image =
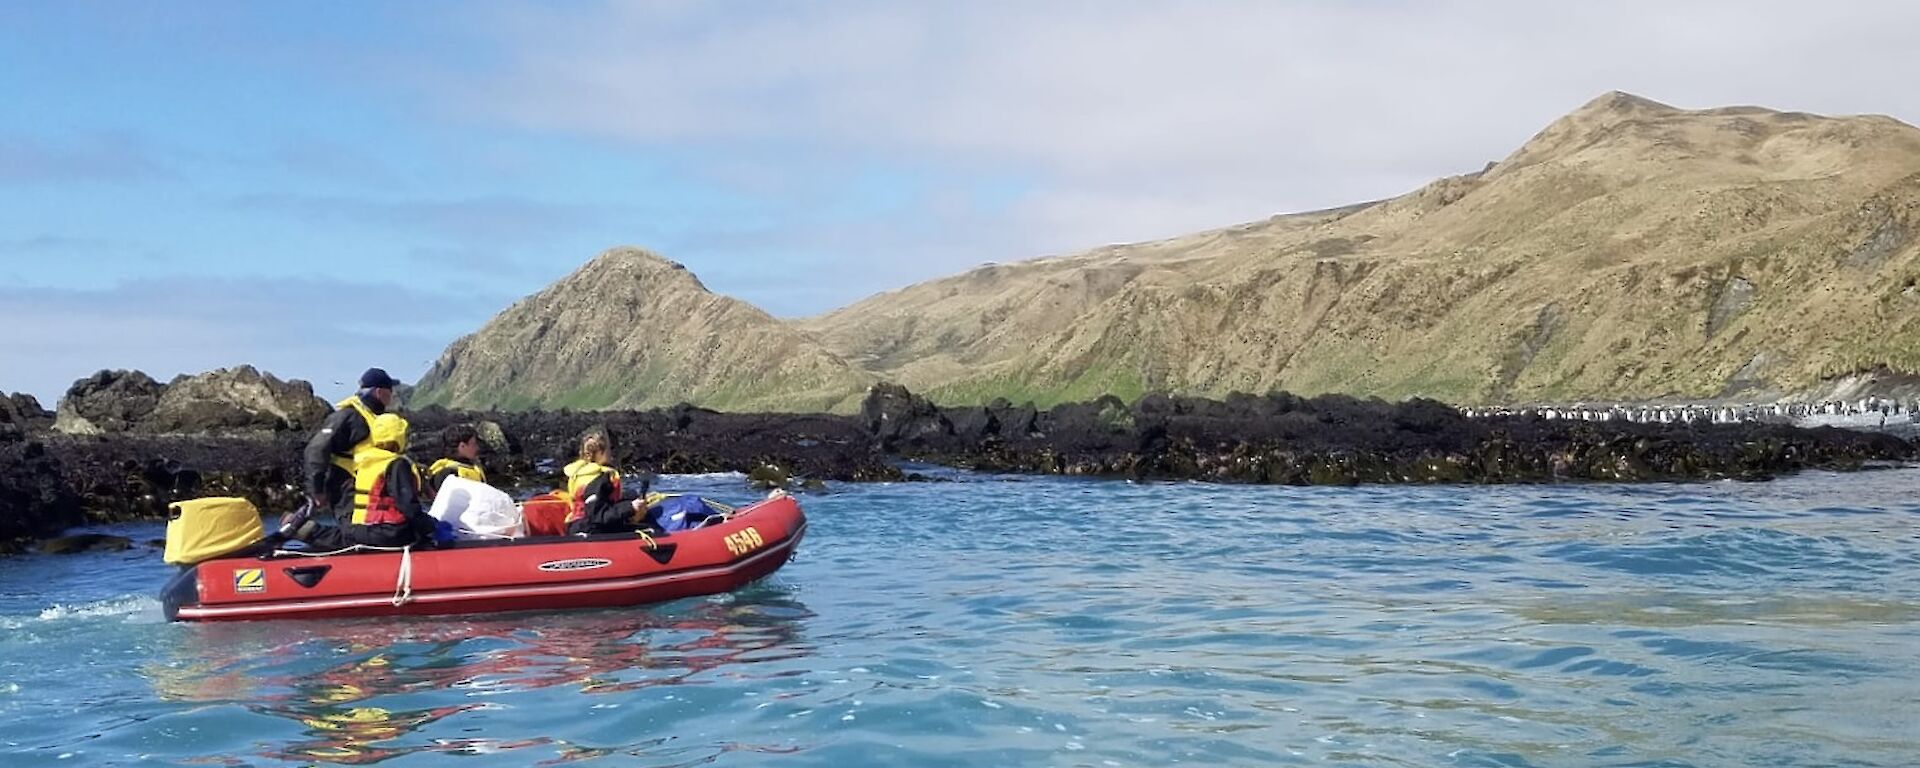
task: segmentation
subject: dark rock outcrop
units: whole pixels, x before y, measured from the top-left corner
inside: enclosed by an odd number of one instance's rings
[[[54,415],[43,408],[34,396],[23,393],[0,395],[0,441],[22,439],[29,434],[41,432],[52,426]]]
[[[862,405],[861,414],[866,431],[878,440],[882,450],[891,450],[898,445],[918,445],[928,442],[936,442],[954,435],[954,426],[938,407],[927,400],[910,392],[903,386],[891,383],[880,383],[871,387]]]
[[[25,542],[35,538],[56,535],[70,526],[83,523],[82,500],[66,484],[61,463],[39,442],[17,440],[0,442],[0,551],[17,551]]]
[[[602,431],[611,436],[613,459],[619,466],[662,473],[749,472],[769,464],[778,467],[792,477],[852,481],[900,479],[901,474],[874,446],[874,440],[855,418],[822,414],[724,413],[685,405],[651,411],[477,413],[428,408],[407,414],[417,435],[434,434],[452,424],[474,424],[482,436],[483,460],[492,479],[535,485],[559,483],[558,469],[576,456],[581,438],[589,431]],[[439,449],[436,441],[418,442],[411,454],[429,462]],[[500,436],[488,439],[496,428]]]
[[[110,522],[163,517],[171,501],[208,496],[243,496],[267,513],[293,510],[304,497],[299,466],[304,437],[293,432],[270,436],[193,437],[148,435],[79,436],[58,438],[47,447],[60,461],[67,487],[81,499],[87,521]]]
[[[311,385],[301,380],[284,381],[246,365],[189,376],[179,376],[163,386],[140,371],[101,371],[74,384],[60,403],[54,429],[67,434],[84,435],[135,432],[149,434],[263,434],[315,428],[330,409],[326,403],[314,395]]]
[[[1423,399],[1396,403],[1339,396],[1233,395],[1221,400],[1150,395],[1131,405],[1112,397],[1040,410],[999,400],[984,406],[942,409],[898,386],[875,386],[859,415],[722,413],[686,405],[651,411],[479,413],[433,407],[407,413],[414,426],[413,457],[424,465],[441,455],[440,431],[457,424],[475,425],[482,437],[482,459],[494,483],[539,491],[562,484],[558,469],[573,458],[583,435],[597,431],[611,436],[613,462],[624,469],[665,474],[741,472],[756,486],[817,487],[821,480],[860,481],[907,479],[892,461],[910,459],[986,471],[1275,484],[1450,483],[1760,479],[1810,468],[1845,470],[1919,457],[1915,445],[1888,434],[1767,424],[1646,424],[1493,417],[1468,419],[1448,405]],[[161,517],[172,500],[213,495],[245,496],[269,514],[292,510],[304,497],[300,465],[305,429],[266,434],[53,436],[48,442],[0,441],[0,542],[48,536],[78,523]],[[114,409],[82,397],[94,413],[130,414],[138,405]],[[86,394],[139,388],[107,380]]]
[[[996,403],[985,408],[938,409],[900,391],[875,389],[864,412],[884,414],[876,437],[903,458],[989,471],[1312,485],[1372,483],[1494,483],[1572,480],[1633,481],[1762,478],[1804,469],[1857,469],[1869,462],[1912,460],[1916,446],[1891,435],[1830,429],[1808,430],[1774,424],[1644,424],[1551,420],[1529,417],[1468,419],[1449,406],[1426,399],[1394,403],[1332,395],[1305,399],[1284,393],[1260,396],[1237,394],[1220,401],[1150,394],[1130,407],[1111,397],[1037,412]]]

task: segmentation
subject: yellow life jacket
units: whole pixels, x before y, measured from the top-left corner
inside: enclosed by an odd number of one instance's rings
[[[357,443],[345,455],[339,454],[332,455],[332,463],[351,475],[356,472],[354,456],[372,446],[372,427],[376,416],[357,394],[336,404],[337,409],[351,408],[359,412],[368,427],[368,437]]]
[[[484,470],[476,464],[469,464],[453,458],[442,458],[435,461],[430,467],[426,476],[430,478],[438,477],[445,469],[452,468],[457,476],[467,480],[484,483],[487,479]]]
[[[563,471],[567,480],[567,495],[572,502],[565,522],[570,523],[583,518],[587,491],[602,474],[609,474],[613,494],[618,498],[621,493],[621,483],[618,471],[598,463],[584,460],[576,460],[565,467]]]
[[[355,453],[355,495],[351,522],[355,525],[367,525],[380,524],[397,525],[406,523],[405,516],[398,507],[390,489],[386,487],[386,473],[392,462],[405,458],[399,454],[383,448],[371,447]],[[414,473],[413,480],[417,485],[420,481],[417,465],[408,462],[409,469]]]

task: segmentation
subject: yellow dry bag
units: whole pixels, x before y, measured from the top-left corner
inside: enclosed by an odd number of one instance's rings
[[[258,509],[246,499],[235,497],[212,497],[175,502],[169,505],[169,517],[166,530],[164,562],[177,565],[190,565],[240,550],[260,540],[264,535],[264,529]]]

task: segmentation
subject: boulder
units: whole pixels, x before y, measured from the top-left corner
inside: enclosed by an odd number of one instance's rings
[[[511,437],[497,421],[488,420],[479,422],[473,425],[479,440],[484,447],[493,454],[503,456],[519,454],[521,450],[518,441]]]
[[[53,428],[57,431],[68,434],[95,434],[129,431],[153,412],[165,388],[141,371],[102,370],[73,384],[59,403]]]
[[[862,404],[861,415],[869,433],[879,441],[883,449],[891,449],[898,444],[915,444],[928,441],[937,441],[954,433],[953,425],[937,406],[897,384],[882,382],[872,386]]]
[[[762,489],[785,488],[791,480],[791,473],[786,469],[774,464],[764,464],[749,471],[748,476],[748,482],[751,487]]]
[[[300,380],[284,381],[246,365],[190,376],[177,377],[165,387],[147,419],[137,425],[140,431],[161,434],[306,431],[316,428],[331,410],[326,403],[315,395],[310,384]]]
[[[39,553],[64,555],[86,552],[110,552],[125,551],[133,545],[129,538],[105,534],[87,533],[57,537],[40,542],[36,549]]]
[[[999,437],[1001,425],[993,409],[985,406],[973,406],[953,409],[947,414],[956,438],[971,442],[981,442]]]

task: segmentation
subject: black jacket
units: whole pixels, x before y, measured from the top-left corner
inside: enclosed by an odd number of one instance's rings
[[[571,523],[568,528],[569,534],[623,532],[637,530],[633,520],[634,511],[629,500],[622,499],[612,484],[612,473],[604,473],[587,486],[584,517]]]
[[[340,507],[345,496],[349,505],[353,479],[351,473],[341,469],[332,463],[333,456],[350,458],[353,447],[371,436],[370,426],[355,408],[347,407],[337,409],[326,417],[320,428],[310,440],[304,451],[304,470],[306,491],[311,497],[327,496],[336,510]],[[384,407],[378,400],[363,393],[356,396],[376,415],[384,412]],[[343,487],[348,493],[340,493]]]

